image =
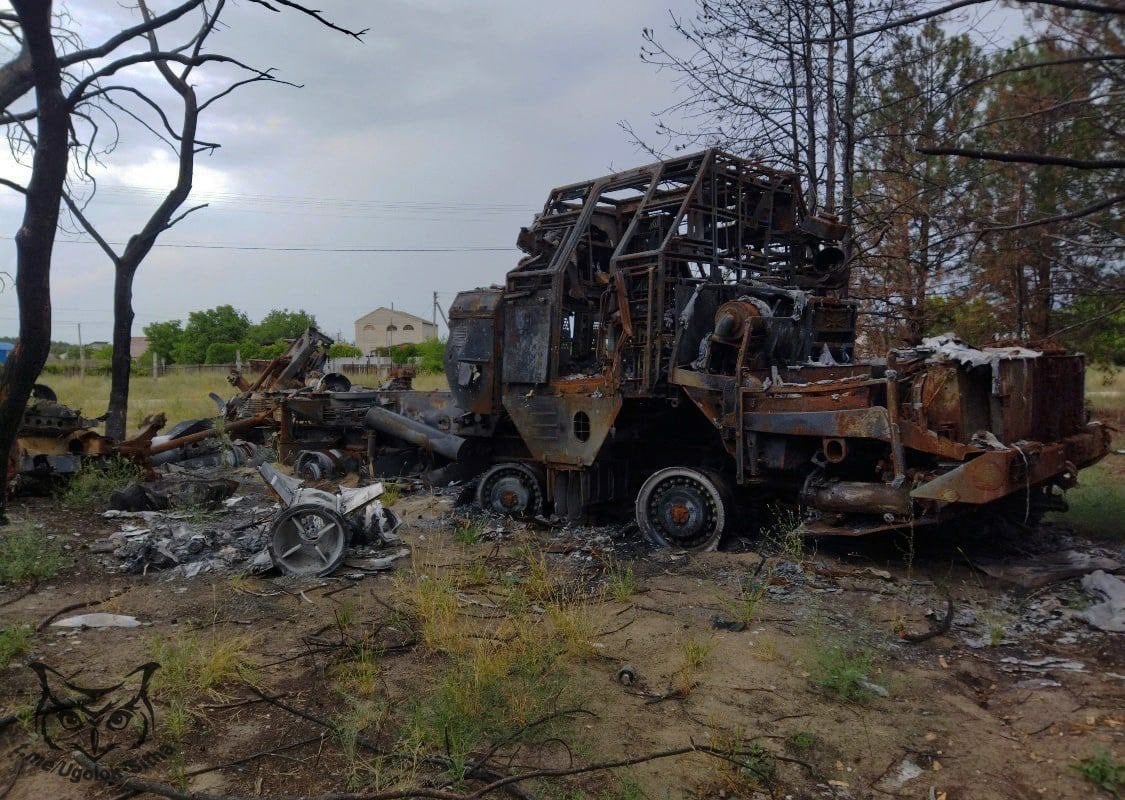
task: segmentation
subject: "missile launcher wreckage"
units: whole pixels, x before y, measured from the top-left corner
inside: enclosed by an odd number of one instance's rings
[[[473,478],[479,504],[495,512],[576,520],[631,509],[643,533],[656,544],[687,550],[711,549],[753,509],[776,499],[801,505],[806,533],[849,536],[903,528],[918,529],[971,513],[1011,514],[1024,523],[1066,504],[1061,493],[1109,450],[1109,430],[1086,417],[1082,355],[1020,347],[973,348],[948,335],[864,361],[855,357],[857,302],[846,297],[845,228],[835,218],[807,212],[797,177],[713,149],[555,189],[517,243],[525,254],[500,286],[460,292],[451,306],[445,365],[450,391],[413,391],[405,374],[378,390],[358,389],[342,375],[322,375],[329,340],[311,329],[252,386],[235,375],[241,394],[223,405],[224,431],[273,437],[280,458],[307,478],[323,478],[363,464],[373,478],[422,473],[436,483]],[[156,446],[174,450],[175,438]]]

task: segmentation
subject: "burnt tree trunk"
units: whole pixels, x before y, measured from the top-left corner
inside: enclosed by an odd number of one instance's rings
[[[804,95],[806,168],[809,181],[807,192],[807,204],[810,210],[815,211],[818,205],[818,169],[817,146],[818,133],[816,111],[816,100],[814,82],[815,65],[813,59],[813,39],[814,35],[812,0],[803,0],[801,12],[803,42],[801,67],[803,72]]]
[[[107,436],[118,440],[125,439],[132,360],[130,353],[132,326],[135,316],[132,305],[133,283],[136,272],[153,247],[159,235],[172,226],[191,210],[174,218],[176,213],[186,201],[192,189],[199,105],[196,92],[183,75],[177,75],[165,61],[157,61],[156,65],[162,76],[183,101],[183,115],[179,136],[179,163],[176,185],[169,191],[140,232],[130,238],[123,253],[115,262],[113,352],[112,358],[110,402],[106,426]],[[152,52],[159,52],[155,37],[151,32],[148,36]],[[140,5],[146,19],[151,17],[143,1]]]
[[[841,198],[842,202],[842,220],[848,229],[843,244],[845,263],[850,265],[853,257],[855,212],[854,183],[856,142],[855,104],[857,89],[857,71],[855,49],[856,19],[856,0],[845,0],[844,32],[846,37],[844,58],[845,74],[844,99],[840,115],[840,125],[843,145]]]
[[[132,288],[135,270],[126,270],[120,262],[115,267],[114,292],[114,312],[111,367],[111,385],[106,423],[106,433],[108,437],[119,441],[125,438],[127,426],[128,399],[131,374],[131,342],[134,313],[132,306]]]
[[[51,327],[50,269],[68,160],[69,109],[62,91],[61,73],[51,29],[52,4],[46,0],[12,0],[11,4],[17,14],[34,77],[34,90],[37,104],[36,139],[31,178],[26,188],[24,217],[15,238],[17,259],[15,283],[19,308],[19,341],[7,360],[0,382],[0,452],[11,453],[33,387],[49,355]],[[6,520],[8,468],[0,476],[0,519]]]
[[[838,131],[835,85],[835,73],[837,22],[835,10],[829,7],[828,14],[830,22],[825,81],[826,103],[826,133],[825,156],[826,163],[825,194],[825,210],[830,213],[837,213],[836,202],[837,164],[836,154]]]

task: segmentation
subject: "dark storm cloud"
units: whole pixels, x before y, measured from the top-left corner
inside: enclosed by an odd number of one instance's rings
[[[323,2],[316,5],[341,24],[372,29],[362,45],[292,13],[272,14],[253,4],[237,3],[209,49],[234,55],[259,67],[277,67],[279,77],[305,85],[303,89],[261,85],[241,90],[207,112],[199,135],[224,144],[214,156],[199,159],[198,193],[214,205],[165,235],[167,242],[410,247],[510,244],[553,186],[646,161],[616,126],[622,118],[640,122],[673,99],[669,82],[638,59],[641,28],[665,26],[668,3],[634,0],[611,2]],[[431,294],[500,281],[517,256],[512,253],[349,255],[160,249],[143,266],[136,280],[137,330],[153,319],[184,317],[189,310],[230,302],[256,317],[273,307],[302,307],[316,315],[328,332],[351,336],[351,321],[374,306],[389,304],[429,316]],[[121,240],[135,230],[153,197],[113,189],[115,185],[166,186],[174,165],[150,136],[127,126],[121,147],[107,158],[102,193],[91,204],[92,213],[111,238]],[[56,319],[83,322],[86,339],[109,337],[111,271],[105,257],[91,245],[60,244],[54,272]],[[71,0],[68,6],[88,43],[104,38],[128,12],[104,0]],[[423,210],[364,205],[356,201],[434,202],[442,207]],[[0,206],[0,225],[14,233],[20,208],[9,200]],[[234,72],[211,70],[200,75],[201,84],[216,88]],[[15,299],[10,292],[0,295],[0,317],[14,317]],[[55,336],[73,339],[73,325],[59,324]],[[15,322],[0,319],[0,331],[14,332]],[[10,241],[4,265],[14,264]]]

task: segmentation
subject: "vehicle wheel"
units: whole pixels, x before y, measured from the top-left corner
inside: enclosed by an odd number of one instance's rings
[[[285,574],[304,576],[319,576],[328,575],[338,568],[346,555],[349,536],[346,522],[337,512],[321,506],[297,504],[282,511],[271,524],[270,556],[275,566]]]
[[[719,477],[689,468],[673,467],[658,471],[645,481],[636,498],[636,519],[639,527],[649,541],[658,546],[693,551],[713,550],[718,546],[728,519],[730,504],[724,482]]]
[[[493,466],[485,472],[479,481],[476,498],[479,505],[484,509],[492,512],[517,516],[534,516],[542,513],[544,504],[544,492],[541,478],[528,466],[518,463],[504,463]]]

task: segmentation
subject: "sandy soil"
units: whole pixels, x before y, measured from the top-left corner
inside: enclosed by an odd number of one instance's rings
[[[154,639],[201,635],[248,636],[258,686],[313,716],[333,719],[348,710],[329,684],[333,654],[309,646],[342,607],[363,624],[392,620],[402,597],[397,585],[419,571],[486,563],[491,576],[457,595],[465,618],[497,614],[493,578],[524,580],[528,545],[544,553],[552,572],[583,585],[597,585],[611,549],[620,569],[632,567],[637,591],[619,600],[604,592],[588,605],[594,631],[591,649],[570,666],[583,709],[557,742],[504,756],[515,764],[566,765],[644,754],[691,744],[756,743],[774,760],[777,780],[771,785],[741,776],[730,765],[699,753],[638,764],[621,773],[594,773],[524,785],[533,797],[598,797],[957,798],[1092,798],[1099,791],[1071,767],[1100,749],[1125,757],[1125,646],[1120,635],[1101,633],[1067,616],[1067,604],[1083,605],[1077,580],[1029,591],[992,579],[966,563],[991,545],[964,531],[956,541],[920,542],[911,556],[898,539],[823,543],[801,557],[764,556],[752,550],[688,556],[647,552],[626,534],[592,547],[583,533],[510,524],[495,541],[457,545],[447,521],[453,498],[413,495],[398,501],[413,559],[404,559],[395,574],[299,581],[206,575],[191,579],[126,576],[109,571],[114,559],[87,549],[117,527],[95,514],[62,514],[46,500],[25,500],[23,511],[68,544],[75,566],[25,596],[11,589],[0,592],[0,625],[37,624],[66,605],[116,596],[88,609],[136,615],[145,627],[64,632],[48,627],[34,635],[32,649],[0,673],[0,717],[35,703],[40,689],[27,661],[41,659],[80,684],[107,685],[148,659]],[[144,771],[148,778],[165,780],[318,736],[320,726],[266,702],[221,706],[255,698],[244,686],[228,686],[225,698],[201,697],[194,702],[195,718],[174,759]],[[313,794],[345,789],[352,761],[334,737],[191,777],[193,791],[237,795]],[[0,795],[9,800],[119,796],[119,789],[94,781],[72,782],[19,761],[17,751],[34,743],[27,727],[14,723],[0,733]],[[389,651],[378,660],[380,695],[397,709],[428,691],[445,658],[414,645]],[[880,691],[860,700],[845,700],[815,682],[818,657],[832,645],[861,650],[873,658],[867,677]],[[739,592],[756,576],[772,576],[744,631],[723,629],[737,614]],[[900,634],[924,631],[944,614],[947,591],[957,612],[950,632],[914,645]],[[1081,669],[1013,664],[1046,657],[1078,663]],[[627,687],[615,679],[622,664],[633,666],[638,681]],[[683,666],[689,645],[702,655],[690,671]],[[1053,542],[1066,532],[1046,531],[1037,538]]]

